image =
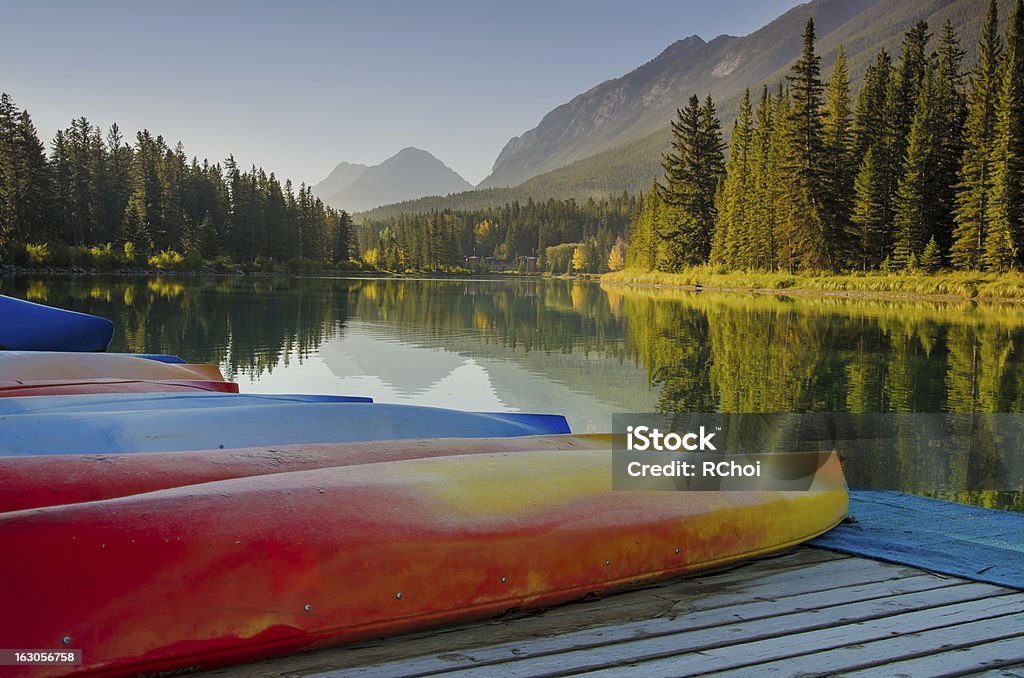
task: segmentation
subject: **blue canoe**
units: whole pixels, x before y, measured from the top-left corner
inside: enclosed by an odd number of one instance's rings
[[[90,352],[106,350],[113,336],[114,326],[110,320],[94,316],[47,306],[6,296],[0,294],[0,350],[71,351]]]
[[[133,394],[129,396],[52,396],[44,398],[8,398],[0,403],[0,456],[16,456],[66,454],[118,454],[223,449],[273,445],[444,437],[465,438],[505,437],[570,433],[565,417],[557,415],[509,413],[477,413],[416,406],[369,403],[363,399],[323,396],[276,396],[205,393],[190,395],[168,394]]]

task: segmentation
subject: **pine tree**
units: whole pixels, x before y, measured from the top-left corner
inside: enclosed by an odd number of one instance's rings
[[[628,268],[646,271],[654,270],[656,266],[659,241],[657,231],[660,220],[660,212],[662,208],[660,185],[654,180],[630,229],[630,241],[626,256],[626,264]]]
[[[752,246],[750,229],[752,189],[750,154],[752,149],[753,115],[748,88],[742,101],[739,116],[734,125],[724,183],[720,195],[717,222],[712,243],[711,262],[724,265],[730,268],[753,268]]]
[[[887,125],[886,100],[892,73],[892,62],[884,48],[876,56],[874,63],[868,66],[864,79],[864,84],[857,101],[853,124],[854,147],[853,160],[856,170],[848,238],[851,248],[849,263],[862,270],[877,268],[886,256],[888,247],[887,226],[891,219],[891,206],[885,169],[891,166],[890,158],[891,150],[885,141]]]
[[[931,230],[935,237],[940,256],[949,252],[952,243],[955,224],[953,217],[956,206],[956,188],[964,146],[964,125],[967,111],[963,85],[962,61],[964,54],[952,25],[948,20],[943,26],[939,39],[938,64],[935,76],[935,101],[930,103],[937,108],[937,151],[934,158],[937,190],[936,201]]]
[[[919,263],[920,268],[925,272],[931,274],[935,273],[942,267],[942,259],[936,239],[932,237],[924,249],[920,258]]]
[[[937,64],[928,69],[924,86],[920,90],[914,119],[911,128],[904,174],[899,184],[896,198],[894,246],[892,256],[893,264],[899,268],[909,268],[913,262],[917,262],[929,241],[934,239],[934,225],[943,219],[941,197],[940,176],[937,171],[940,159],[942,136],[942,128],[938,110],[939,98],[936,76]]]
[[[716,196],[725,177],[724,145],[721,132],[721,126],[712,97],[708,93],[701,108],[701,125],[698,140],[697,173],[697,188],[695,205],[698,218],[698,231],[696,235],[696,249],[699,253],[696,263],[706,262],[710,254],[711,243],[717,218]]]
[[[862,88],[858,97],[854,113],[853,127],[854,147],[854,159],[859,166],[870,147],[878,146],[882,139],[885,127],[885,102],[892,71],[892,59],[884,47],[877,54],[873,63],[869,64],[864,75]]]
[[[820,58],[814,52],[815,32],[813,18],[809,18],[803,33],[803,52],[789,77],[792,107],[786,123],[787,157],[781,169],[787,198],[786,212],[783,223],[785,243],[785,264],[790,271],[796,268],[817,269],[834,269],[838,262],[837,243],[829,241],[826,223],[827,217],[824,199],[828,187],[821,171],[824,164],[823,121],[823,85],[820,78]]]
[[[851,234],[853,241],[855,254],[851,261],[856,267],[866,271],[878,267],[886,257],[885,222],[885,207],[883,202],[885,193],[884,181],[876,159],[878,147],[870,146],[860,166],[855,182],[854,192],[855,196],[853,210],[851,216]]]
[[[920,21],[904,34],[900,58],[888,83],[884,108],[883,140],[885,152],[876,153],[876,165],[883,194],[880,202],[883,212],[883,239],[886,252],[891,253],[892,242],[895,236],[895,214],[898,186],[906,172],[906,158],[909,136],[927,67],[926,46],[930,38],[927,22]]]
[[[990,0],[986,20],[978,50],[978,64],[970,79],[967,120],[965,124],[965,151],[963,155],[956,198],[955,227],[950,254],[951,262],[958,269],[980,269],[988,228],[988,212],[993,180],[992,164],[996,124],[996,106],[1000,84],[1002,44],[998,32],[997,1]]]
[[[848,70],[844,49],[841,45],[825,92],[826,106],[823,124],[824,148],[824,162],[826,225],[826,239],[833,243],[834,252],[833,267],[846,260],[848,247],[846,241],[849,230],[854,194],[855,167],[853,160],[852,110]]]
[[[50,157],[51,183],[53,191],[52,206],[53,204],[52,216],[57,239],[64,242],[69,242],[72,222],[72,193],[70,167],[68,152],[68,144],[63,130],[57,130],[51,145]]]
[[[0,96],[0,246],[5,245],[7,241],[16,237],[16,204],[18,176],[18,170],[16,158],[17,110],[9,95],[3,92]]]
[[[104,185],[104,220],[110,233],[108,240],[118,240],[118,227],[125,212],[128,200],[132,192],[131,178],[132,156],[132,147],[125,142],[117,123],[109,128],[106,140],[106,154]]]
[[[749,242],[744,254],[750,268],[764,270],[774,269],[774,238],[779,190],[776,179],[775,155],[772,148],[774,121],[773,110],[775,102],[765,85],[756,113],[756,126],[752,136],[750,170],[750,212],[748,216]]]
[[[7,94],[1,94],[0,99],[0,246],[6,238],[20,242],[32,242],[45,243],[55,235],[51,228],[51,198],[50,169],[47,163],[43,144],[39,140],[28,111],[19,111]]]
[[[125,245],[131,243],[132,249],[142,255],[146,255],[151,251],[153,246],[146,212],[145,201],[140,194],[133,193],[126,206],[122,221],[121,232],[121,237]]]
[[[992,160],[992,186],[991,199],[987,205],[988,231],[986,235],[983,262],[991,270],[1005,270],[1020,263],[1024,238],[1024,137],[1024,1],[1017,0],[1006,35],[1005,63],[1000,92],[995,112],[996,120]]]
[[[334,229],[333,248],[333,258],[335,262],[344,262],[349,260],[352,256],[352,243],[351,232],[353,224],[351,217],[347,211],[343,210],[336,214]]]
[[[896,161],[895,167],[897,180],[901,174],[899,166],[905,157],[911,127],[928,67],[928,58],[926,54],[926,47],[930,39],[927,22],[920,21],[905,33],[900,58],[888,90],[886,103],[888,123],[887,135]]]
[[[665,207],[661,212],[657,229],[659,243],[657,259],[657,270],[676,272],[687,266],[706,262],[709,255],[716,216],[715,195],[724,172],[724,162],[720,126],[710,94],[702,105],[697,96],[692,95],[685,109],[680,109],[672,125],[672,150],[664,156],[665,180],[663,195]]]

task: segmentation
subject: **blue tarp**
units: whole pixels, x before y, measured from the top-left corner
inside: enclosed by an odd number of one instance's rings
[[[981,508],[883,490],[850,490],[850,515],[855,521],[841,524],[828,533],[810,542],[814,546],[852,555],[867,557],[976,581],[1024,589],[1024,514]]]

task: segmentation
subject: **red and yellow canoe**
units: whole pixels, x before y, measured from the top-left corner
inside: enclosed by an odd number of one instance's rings
[[[463,438],[390,440],[340,443],[295,444],[245,448],[121,455],[112,454],[9,457],[0,456],[0,513],[25,509],[102,500],[227,479],[324,468],[437,457],[547,450],[605,450],[610,446],[611,435],[590,434],[586,435],[555,435],[467,439]]]
[[[818,470],[810,490],[782,492],[613,492],[610,450],[542,450],[411,459],[228,479],[105,500],[0,514],[0,528],[6,557],[0,560],[0,634],[11,648],[81,648],[85,661],[81,667],[32,667],[36,675],[65,675],[71,670],[110,676],[198,670],[432,626],[490,617],[512,608],[542,607],[728,563],[793,545],[827,531],[846,515],[848,499],[838,461],[833,454]]]

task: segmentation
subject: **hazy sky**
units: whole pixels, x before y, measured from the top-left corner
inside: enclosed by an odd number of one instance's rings
[[[116,121],[128,136],[145,127],[174,143],[181,139],[188,154],[220,161],[232,152],[243,166],[256,163],[298,183],[319,181],[341,160],[375,165],[407,145],[427,149],[474,184],[483,179],[506,140],[535,126],[547,111],[602,81],[620,76],[654,57],[672,42],[695,33],[707,39],[723,33],[745,35],[796,4],[798,0],[555,0],[500,2],[485,0],[382,0],[319,2],[99,2],[0,1],[0,88],[31,114],[48,146],[54,132],[82,114],[103,128]]]

